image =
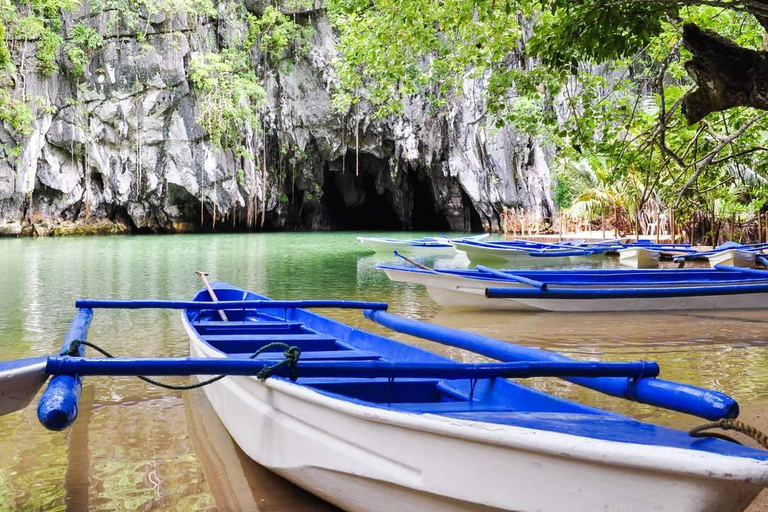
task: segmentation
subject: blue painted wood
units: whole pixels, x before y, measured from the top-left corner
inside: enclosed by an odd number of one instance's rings
[[[564,299],[571,300],[642,298],[668,298],[698,296],[717,296],[743,294],[768,293],[768,284],[744,284],[742,285],[720,286],[693,286],[662,288],[647,287],[643,288],[587,288],[583,289],[565,288],[551,288],[544,290],[517,288],[492,287],[486,288],[486,297],[491,299],[512,298],[539,299]]]
[[[78,403],[82,387],[81,377],[74,375],[60,375],[51,379],[38,404],[37,413],[39,421],[49,430],[60,431],[72,424],[78,416]],[[78,340],[86,340],[93,315],[92,310],[87,308],[80,308],[73,320],[65,336],[61,351],[63,353],[68,351],[73,341]],[[79,357],[85,357],[85,348],[81,345],[78,350]]]
[[[336,308],[359,309],[386,310],[388,306],[387,303],[377,302],[330,300],[305,300],[301,301],[283,300],[268,301],[262,300],[237,301],[225,300],[214,302],[204,300],[196,301],[135,300],[114,300],[78,299],[75,304],[77,308],[104,309],[196,309],[219,310],[237,310],[267,308]]]
[[[298,377],[371,378],[415,378],[466,379],[553,377],[595,377],[618,376],[638,379],[657,376],[659,372],[658,364],[651,362],[604,362],[548,361],[472,364],[445,362],[328,361],[300,361],[297,366]],[[93,376],[138,376],[241,375],[254,375],[264,368],[264,362],[247,359],[219,358],[104,358],[49,357],[45,371],[52,375]],[[292,370],[286,366],[275,370],[275,375],[288,377]]]
[[[615,378],[601,378],[587,379],[569,378],[570,381],[606,394],[713,420],[737,417],[739,411],[737,402],[725,394],[692,386],[658,379],[644,379],[638,380]],[[467,350],[503,361],[574,361],[564,356],[541,350],[521,346],[471,333],[411,320],[380,311],[365,311],[366,317],[392,330]]]
[[[547,289],[547,284],[522,276],[500,271],[487,267],[481,265],[477,265],[476,268],[479,272],[486,273],[499,278],[512,281],[523,283],[543,291]]]
[[[730,271],[744,274],[748,274],[758,276],[768,280],[768,270],[763,270],[752,268],[738,267],[719,264],[715,265],[715,269],[725,271]]]

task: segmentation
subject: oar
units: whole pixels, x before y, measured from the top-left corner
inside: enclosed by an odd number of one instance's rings
[[[547,291],[547,284],[545,283],[528,278],[500,271],[487,267],[481,265],[477,265],[476,268],[479,272],[489,274],[504,280],[514,281],[537,288],[542,291]]]
[[[574,383],[613,396],[714,420],[737,417],[739,412],[738,403],[730,397],[722,393],[693,386],[657,379],[595,378],[567,378]],[[526,347],[476,334],[399,317],[382,311],[366,311],[365,316],[371,320],[395,331],[471,351],[497,360],[509,362],[518,361],[553,361],[566,362],[574,360],[561,355],[538,349]]]
[[[403,255],[396,250],[394,250],[393,253],[396,256],[401,258],[407,262],[417,267],[430,272],[435,273],[440,273],[432,268],[418,262],[414,260]]]
[[[618,377],[639,378],[656,377],[659,373],[658,363],[642,361],[632,362],[530,361],[491,363],[478,363],[434,362],[430,363],[412,362],[358,361],[299,361],[295,367],[299,378],[427,378],[452,379],[559,377]],[[179,376],[202,375],[255,375],[264,368],[264,360],[232,358],[94,358],[51,357],[47,361],[47,373],[55,375],[105,376]],[[293,372],[289,365],[273,369],[270,374],[287,377]]]
[[[213,302],[218,302],[217,296],[215,292],[211,286],[207,278],[209,274],[206,272],[196,270],[195,273],[200,276]],[[228,320],[226,313],[222,310],[218,310],[219,314],[222,321],[227,322]]]

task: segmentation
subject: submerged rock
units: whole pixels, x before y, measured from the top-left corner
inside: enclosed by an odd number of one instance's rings
[[[315,28],[308,53],[290,63],[261,68],[262,56],[251,50],[252,64],[264,82],[268,100],[262,116],[263,132],[249,138],[250,158],[213,147],[196,119],[201,101],[190,85],[190,57],[205,51],[219,51],[226,42],[242,37],[245,28],[234,23],[190,22],[185,15],[155,15],[141,39],[109,23],[104,14],[70,13],[64,17],[64,30],[84,22],[104,36],[104,46],[95,52],[80,78],[63,69],[47,79],[32,71],[25,72],[24,82],[34,116],[33,133],[23,136],[0,124],[0,235],[73,234],[100,232],[173,232],[203,229],[303,229],[372,228],[450,230],[499,230],[504,209],[527,213],[534,223],[545,224],[553,213],[547,153],[536,140],[509,129],[488,129],[484,124],[483,79],[466,80],[464,92],[439,113],[432,113],[426,101],[413,100],[401,116],[373,120],[371,109],[363,103],[342,115],[332,108],[334,33],[319,4],[296,13]],[[246,8],[260,16],[269,2],[245,1]]]

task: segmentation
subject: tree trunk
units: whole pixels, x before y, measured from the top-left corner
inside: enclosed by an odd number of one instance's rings
[[[683,44],[694,56],[685,63],[685,69],[699,87],[683,101],[683,112],[689,124],[694,124],[713,112],[726,110],[738,106],[746,106],[768,111],[768,53],[744,48],[710,30],[703,30],[694,24],[685,24],[683,31]]]

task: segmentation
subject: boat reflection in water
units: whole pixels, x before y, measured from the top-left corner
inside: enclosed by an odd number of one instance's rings
[[[338,509],[291,483],[248,458],[235,443],[219,419],[202,390],[196,389],[184,393],[184,408],[188,426],[188,432],[196,454],[202,465],[205,477],[218,509],[224,511],[253,511],[298,510],[310,512],[336,511]]]

